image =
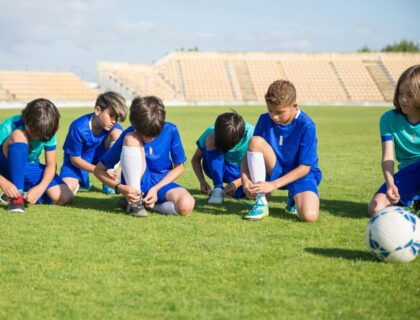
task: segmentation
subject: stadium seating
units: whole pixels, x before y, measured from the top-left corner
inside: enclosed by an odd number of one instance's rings
[[[98,94],[98,91],[87,86],[82,80],[71,73],[61,72],[37,72],[15,71],[0,71],[0,101],[19,101],[26,102],[37,98],[42,97],[56,101],[88,101],[95,100]]]

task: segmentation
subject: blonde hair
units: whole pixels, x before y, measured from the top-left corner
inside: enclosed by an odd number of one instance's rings
[[[95,103],[95,106],[98,106],[102,111],[109,108],[116,116],[117,120],[122,122],[125,121],[127,115],[128,109],[126,105],[125,99],[119,94],[113,91],[109,91],[99,95]]]
[[[290,81],[284,80],[277,80],[270,85],[265,95],[265,99],[267,106],[288,106],[294,104],[296,101],[296,90],[294,86]]]
[[[401,113],[401,107],[399,103],[399,90],[402,83],[407,80],[409,84],[410,90],[415,98],[416,106],[420,108],[420,65],[414,65],[403,72],[400,77],[397,83],[395,90],[393,103],[397,110]]]

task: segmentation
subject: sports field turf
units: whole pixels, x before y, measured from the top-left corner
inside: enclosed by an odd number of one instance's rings
[[[316,224],[302,223],[284,211],[286,191],[275,192],[270,202],[270,217],[260,222],[243,221],[241,217],[249,208],[244,204],[228,199],[224,206],[211,206],[199,192],[198,184],[189,162],[195,149],[195,140],[217,115],[230,109],[226,107],[167,107],[167,120],[178,124],[188,159],[185,173],[178,181],[191,191],[197,201],[194,213],[189,217],[178,217],[153,214],[146,219],[132,218],[116,208],[117,196],[107,196],[99,192],[100,184],[94,179],[96,191],[79,193],[70,207],[32,206],[22,215],[0,212],[0,319],[102,319],[106,318],[127,319],[349,319],[418,319],[420,315],[420,259],[406,265],[396,265],[377,262],[370,255],[365,244],[366,204],[382,182],[378,117],[388,108],[338,107],[303,107],[317,124],[320,164],[324,177],[320,187],[321,201],[321,218]],[[59,166],[62,158],[61,146],[71,120],[90,111],[90,109],[61,109],[62,116],[59,134]],[[262,107],[235,107],[248,122],[255,123],[259,114],[266,110]],[[1,110],[0,121],[18,111]]]

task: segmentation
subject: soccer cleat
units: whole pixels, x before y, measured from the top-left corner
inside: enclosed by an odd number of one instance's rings
[[[287,203],[286,208],[285,208],[288,213],[293,214],[297,214],[297,211],[296,206],[293,198],[289,193]]]
[[[148,215],[148,213],[144,206],[142,200],[143,202],[142,196],[140,196],[138,201],[136,203],[132,204],[128,203],[127,207],[126,209],[128,214],[137,217],[147,217]]]
[[[209,204],[222,204],[224,200],[224,194],[223,189],[216,187],[212,192],[210,197],[208,201]]]
[[[3,192],[0,196],[0,202],[3,204],[7,205],[9,201],[9,199],[5,193]]]
[[[25,205],[23,196],[18,196],[20,197],[9,199],[8,206],[8,210],[9,212],[24,213],[25,209]]]
[[[255,203],[250,212],[244,215],[243,218],[249,220],[260,220],[267,216],[269,216],[269,211],[268,204],[263,202],[260,196],[261,195],[258,195]]]
[[[106,184],[102,184],[102,192],[106,194],[115,194],[115,190],[107,185]]]

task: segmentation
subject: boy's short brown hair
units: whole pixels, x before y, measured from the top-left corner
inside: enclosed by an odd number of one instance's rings
[[[402,112],[401,107],[399,103],[399,90],[402,83],[406,80],[408,80],[411,92],[415,99],[417,107],[420,107],[420,65],[414,65],[403,72],[400,77],[397,83],[395,90],[394,97],[393,101],[394,105],[399,112]]]
[[[125,99],[119,94],[116,92],[111,91],[100,94],[96,99],[95,106],[98,106],[102,111],[109,108],[116,118],[116,121],[121,121],[121,122],[125,121],[127,114],[127,108]]]
[[[268,107],[276,107],[280,106],[280,107],[292,105],[296,102],[296,90],[294,86],[290,81],[284,80],[277,80],[270,85],[265,96],[265,100]]]
[[[235,111],[231,112],[224,113],[218,116],[215,122],[214,132],[215,142],[215,147],[224,153],[228,152],[231,149],[241,140],[245,133],[245,124],[243,118]]]
[[[28,103],[25,108],[21,111],[23,121],[30,131],[32,135],[36,136],[40,141],[46,142],[50,140],[58,130],[59,124],[60,114],[58,110],[54,104],[50,101],[46,99],[40,98]]]
[[[138,97],[134,98],[131,104],[130,111],[130,121],[137,133],[141,134],[142,136],[149,137],[154,137],[158,136],[161,132],[164,126],[166,113],[163,102],[160,98],[153,96],[148,96],[144,97]]]

